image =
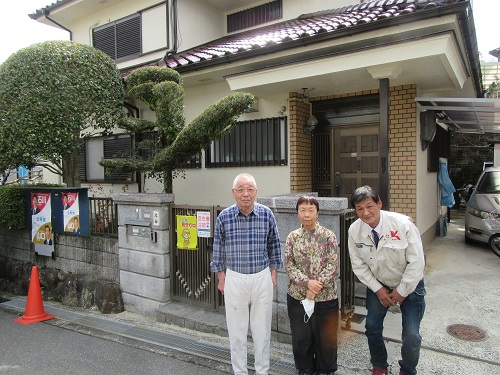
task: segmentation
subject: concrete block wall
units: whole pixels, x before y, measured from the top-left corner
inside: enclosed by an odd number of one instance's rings
[[[0,256],[13,260],[36,264],[40,268],[51,268],[73,273],[91,275],[97,278],[118,283],[120,282],[119,274],[118,253],[118,239],[110,237],[82,237],[60,234],[55,234],[55,259],[44,256],[36,256],[34,250],[29,230],[8,230],[4,228],[0,228],[0,241],[3,245],[0,248]]]
[[[31,243],[29,230],[8,229],[0,227],[0,242],[3,246],[0,246],[0,256],[13,260],[24,262],[33,262],[35,258],[34,250]]]

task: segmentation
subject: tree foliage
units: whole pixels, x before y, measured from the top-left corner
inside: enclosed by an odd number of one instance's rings
[[[236,123],[237,118],[244,112],[249,109],[254,102],[254,98],[251,94],[237,93],[228,96],[211,105],[186,126],[183,109],[184,95],[181,76],[174,70],[164,67],[147,67],[134,70],[126,79],[126,87],[130,95],[148,105],[156,113],[156,122],[152,122],[141,119],[131,118],[122,119],[119,126],[131,133],[140,133],[143,139],[137,145],[137,151],[131,158],[109,159],[104,159],[99,163],[109,171],[124,172],[140,171],[150,177],[154,177],[163,181],[165,192],[172,193],[173,170],[194,155],[210,145],[211,141],[218,139],[225,132],[230,130]],[[156,138],[145,136],[154,132],[158,134]]]
[[[497,76],[496,76],[494,81],[489,85],[485,92],[485,98],[489,98],[498,99],[498,92],[500,92],[500,78]]]
[[[92,47],[70,41],[49,41],[32,45],[13,54],[0,66],[0,154],[2,155],[0,168],[11,168],[21,165],[32,166],[41,165],[58,174],[62,175],[69,186],[79,186],[79,151],[81,137],[106,134],[114,128],[123,112],[123,80],[113,60],[103,52]]]

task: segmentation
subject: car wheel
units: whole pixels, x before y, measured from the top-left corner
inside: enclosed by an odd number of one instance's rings
[[[474,242],[473,240],[468,237],[467,236],[465,233],[465,243],[468,244],[473,244]]]
[[[500,235],[495,235],[490,238],[489,243],[490,247],[495,254],[500,257]]]

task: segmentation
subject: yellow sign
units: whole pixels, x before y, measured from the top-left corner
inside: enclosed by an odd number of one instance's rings
[[[190,250],[196,250],[197,246],[197,237],[196,216],[186,216],[176,215],[176,219],[177,225],[176,224],[177,232],[177,248],[181,249]]]

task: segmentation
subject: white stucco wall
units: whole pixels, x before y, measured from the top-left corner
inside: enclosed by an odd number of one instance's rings
[[[439,209],[438,204],[438,189],[437,172],[427,172],[428,150],[422,151],[420,136],[420,111],[417,111],[417,148],[416,152],[417,164],[417,222],[416,224],[421,234],[425,233],[430,228],[435,224],[438,218]]]
[[[82,43],[90,45],[91,43],[92,29],[134,14],[141,10],[151,7],[151,6],[159,3],[158,1],[152,0],[128,0],[122,1],[119,4],[105,8],[100,11],[84,17],[80,18],[70,25],[65,25],[73,32],[73,40]],[[156,8],[158,12],[165,14],[165,6],[163,5]],[[157,27],[159,28],[158,32],[161,32],[161,27]],[[53,15],[57,16],[57,10]],[[152,12],[148,12],[149,15]]]
[[[73,33],[73,40],[86,44],[91,44],[92,29],[144,10],[142,17],[142,42],[143,56],[123,62],[117,64],[119,68],[123,68],[162,58],[166,51],[172,48],[172,40],[167,46],[166,13],[166,6],[155,0],[129,0],[121,2],[117,5],[106,8],[89,16],[84,17],[67,26]],[[224,34],[224,15],[203,2],[192,0],[178,1],[178,8],[179,42],[178,51],[185,50],[220,37]],[[173,33],[170,29],[170,38]],[[154,8],[146,9],[152,6]]]
[[[167,45],[166,16],[166,6],[157,0],[125,0],[116,5],[108,7],[100,11],[81,18],[71,24],[64,26],[72,31],[74,41],[90,45],[92,38],[92,29],[144,10],[142,27],[143,47],[143,55],[117,64],[120,69],[152,61],[161,59],[167,50],[172,48],[172,39]],[[178,2],[178,27],[179,43],[177,51],[183,51],[222,37],[226,35],[227,14],[246,9],[250,6],[257,6],[260,2],[226,12],[220,10],[202,1],[196,0],[183,0]],[[294,18],[302,14],[309,13],[325,9],[333,9],[343,7],[352,4],[352,0],[338,0],[334,1],[322,0],[286,0],[283,7],[283,18],[270,23],[281,22],[288,19]],[[58,15],[56,10],[53,15]]]

